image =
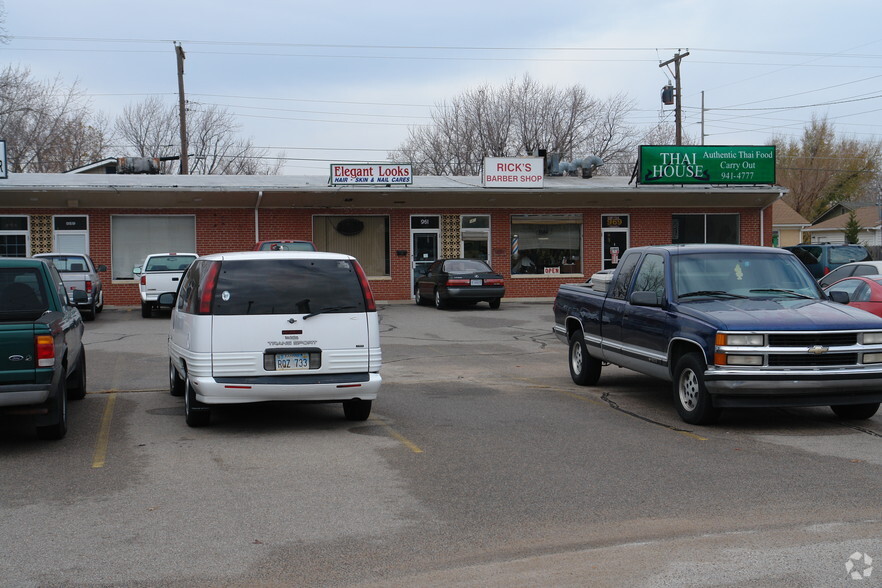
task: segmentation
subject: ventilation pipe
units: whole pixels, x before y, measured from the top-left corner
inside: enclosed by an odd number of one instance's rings
[[[581,169],[581,178],[591,178],[595,169],[603,165],[603,161],[599,156],[591,155],[581,159],[575,159],[570,162],[561,162],[557,163],[556,168],[552,165],[551,175],[556,176],[568,175],[577,177],[579,168]]]

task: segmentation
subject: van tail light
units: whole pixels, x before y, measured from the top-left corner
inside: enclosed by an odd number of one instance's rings
[[[35,337],[35,352],[38,367],[52,367],[55,363],[55,349],[53,337],[48,335],[39,335]]]
[[[209,265],[199,285],[199,300],[197,314],[203,315],[207,315],[211,314],[211,309],[220,268],[220,262],[212,262]]]
[[[470,279],[452,278],[448,278],[446,282],[448,286],[470,286]]]
[[[85,290],[88,294],[92,293],[92,288],[93,288],[91,280],[86,280],[85,283]]]
[[[357,261],[353,260],[353,264],[362,290],[365,304],[365,311],[370,312],[376,311],[376,304],[369,281],[363,269]]]

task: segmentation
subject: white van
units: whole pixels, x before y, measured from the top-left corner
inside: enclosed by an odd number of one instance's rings
[[[381,384],[381,355],[378,314],[368,280],[355,258],[343,254],[314,252],[269,252],[254,251],[210,255],[198,258],[184,275],[177,293],[162,294],[161,304],[172,306],[171,327],[168,341],[170,394],[184,397],[186,421],[189,426],[204,426],[210,422],[210,405],[272,401],[342,402],[347,420],[366,420]]]

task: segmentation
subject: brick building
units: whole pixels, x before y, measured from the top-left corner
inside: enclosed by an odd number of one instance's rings
[[[136,305],[140,301],[132,270],[148,252],[189,251],[206,254],[252,248],[257,239],[306,239],[314,241],[319,249],[354,254],[367,271],[378,300],[405,300],[411,298],[414,275],[436,257],[484,257],[505,278],[508,298],[553,297],[560,283],[582,281],[599,269],[613,267],[626,247],[663,243],[714,242],[772,245],[772,206],[783,190],[773,185],[741,186],[701,185],[639,185],[624,177],[546,177],[541,188],[485,188],[480,177],[415,177],[410,185],[332,186],[323,176],[196,176],[93,174],[11,174],[0,182],[0,251],[5,255],[25,255],[53,251],[89,253],[96,263],[110,268],[103,276],[107,305]]]

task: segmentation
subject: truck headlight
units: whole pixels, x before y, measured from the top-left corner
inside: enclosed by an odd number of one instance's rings
[[[717,333],[715,343],[719,346],[763,346],[764,342],[764,336],[761,334],[751,334],[747,333],[743,334],[729,333]]]
[[[865,345],[869,345],[882,344],[882,332],[866,332],[861,334],[861,343]]]

